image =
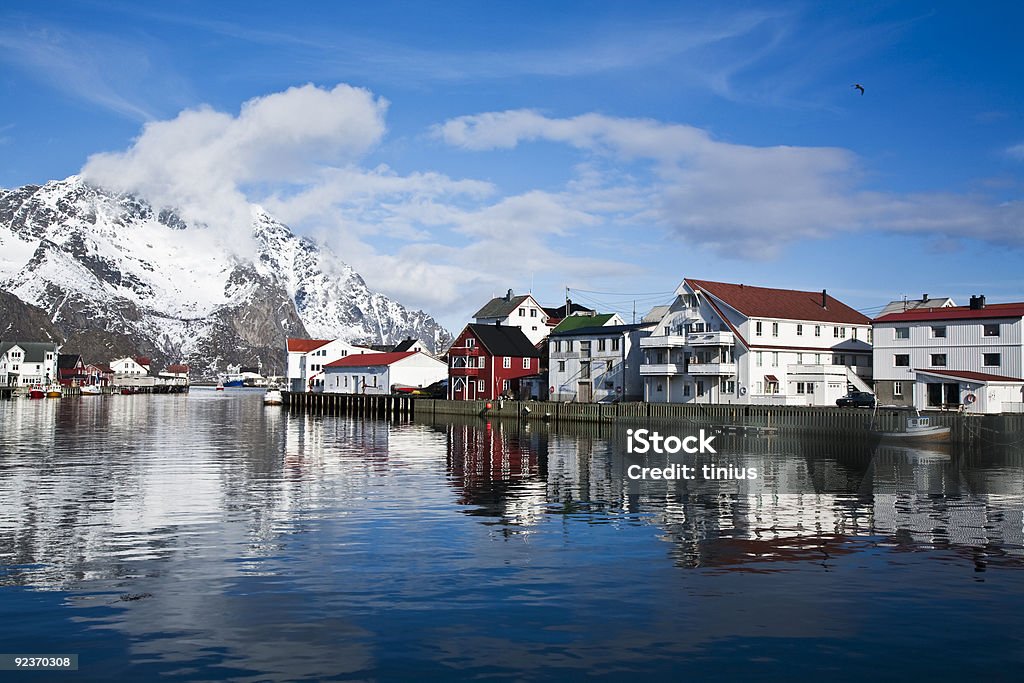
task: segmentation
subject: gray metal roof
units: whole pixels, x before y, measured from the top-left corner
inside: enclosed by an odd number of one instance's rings
[[[56,354],[58,350],[56,344],[49,342],[0,342],[0,355],[2,355],[15,345],[24,350],[25,354],[24,362],[35,363],[43,363],[45,360],[45,352],[51,352]]]

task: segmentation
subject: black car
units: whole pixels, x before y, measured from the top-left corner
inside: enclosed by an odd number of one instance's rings
[[[871,407],[875,406],[877,399],[871,392],[859,392],[852,392],[836,400],[836,405],[840,407]]]

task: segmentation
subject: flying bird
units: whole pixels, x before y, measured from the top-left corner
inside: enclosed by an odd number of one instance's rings
[[[860,91],[860,94],[863,95],[865,91],[864,87],[861,84],[857,83],[851,87],[855,88]]]

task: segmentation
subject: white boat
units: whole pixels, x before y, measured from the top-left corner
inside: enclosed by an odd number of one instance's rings
[[[102,388],[98,385],[82,385],[80,388],[80,393],[82,396],[91,395],[102,395]]]
[[[265,405],[283,405],[283,397],[279,388],[275,385],[270,385],[264,395],[263,401]]]
[[[915,416],[907,418],[905,431],[897,432],[883,432],[873,431],[872,433],[881,438],[883,442],[895,444],[909,444],[927,442],[949,442],[951,429],[949,427],[931,426],[930,417]]]

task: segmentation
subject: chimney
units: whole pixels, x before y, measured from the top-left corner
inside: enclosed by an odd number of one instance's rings
[[[926,293],[922,295],[922,302],[925,303],[929,301],[929,295],[930,294]]]
[[[513,297],[513,291],[511,288],[507,290],[506,299],[506,301],[511,301]]]
[[[971,296],[969,306],[970,310],[979,310],[985,307],[985,295],[979,295],[977,296]]]
[[[827,290],[823,289],[821,293],[821,304],[822,308],[827,308]]]
[[[498,327],[502,326],[501,325],[501,321],[500,320],[496,320],[495,322],[495,326]]]

